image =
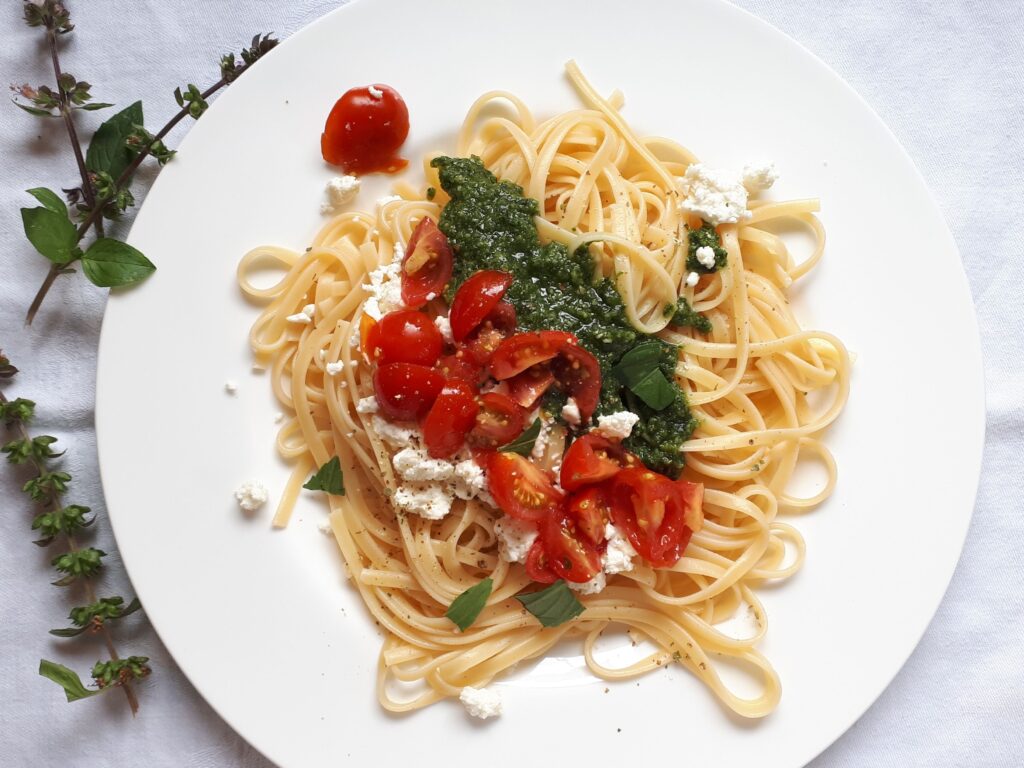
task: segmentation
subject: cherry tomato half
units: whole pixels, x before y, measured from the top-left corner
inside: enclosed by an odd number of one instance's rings
[[[601,482],[614,476],[621,468],[639,465],[639,460],[620,445],[594,433],[587,433],[574,441],[566,453],[562,465],[560,476],[561,485],[567,491],[573,491],[586,485]]]
[[[558,576],[550,567],[550,561],[543,541],[539,536],[531,546],[524,564],[528,575],[533,581],[544,584],[551,584],[558,580]]]
[[[514,333],[516,325],[516,313],[513,305],[505,301],[500,301],[477,328],[472,331],[463,348],[482,366],[486,366],[494,352],[503,340]]]
[[[481,270],[470,276],[459,288],[452,301],[449,318],[451,323],[452,335],[456,342],[463,341],[473,329],[480,325],[495,307],[512,284],[514,278],[508,273],[492,270]]]
[[[379,171],[394,173],[406,167],[408,161],[396,155],[410,131],[408,111],[403,98],[391,87],[381,84],[350,89],[337,101],[329,114],[321,139],[322,156],[327,163],[340,166],[346,173],[361,174]]]
[[[429,316],[417,310],[398,310],[385,315],[369,331],[365,350],[371,361],[381,364],[397,362],[415,363],[431,367],[438,361],[443,347],[443,339],[440,332]]]
[[[412,234],[402,263],[401,274],[401,290],[402,300],[406,307],[418,309],[435,297],[441,294],[452,275],[453,263],[453,253],[445,235],[439,230],[435,222],[428,217],[423,217]]]
[[[499,381],[510,378],[526,370],[532,366],[550,360],[556,356],[564,346],[570,346],[576,343],[576,338],[573,334],[561,331],[520,332],[504,340],[493,353],[489,365],[489,369],[492,376]]]
[[[377,368],[373,377],[374,391],[382,415],[389,420],[413,420],[424,416],[430,409],[444,385],[444,378],[439,372],[422,365],[407,363],[388,363]]]
[[[509,396],[523,408],[530,409],[536,402],[550,387],[554,382],[554,376],[548,367],[543,365],[536,365],[507,380]]]
[[[574,520],[580,533],[595,546],[601,545],[605,540],[605,526],[611,519],[611,507],[610,498],[611,488],[609,483],[588,486],[569,496],[566,505],[567,512]]]
[[[556,488],[550,475],[519,454],[507,452],[493,453],[488,459],[487,478],[492,494],[499,507],[507,514],[521,520],[538,521],[560,508],[563,498],[562,492]]]
[[[704,521],[703,508],[704,485],[700,483],[695,483],[679,479],[675,481],[681,493],[685,510],[684,518],[687,527],[695,533],[701,530]]]
[[[422,425],[424,439],[429,455],[435,458],[448,458],[455,455],[464,444],[466,437],[475,424],[479,406],[475,397],[474,389],[467,383],[460,381],[447,381],[427,415]]]
[[[685,525],[685,511],[681,493],[677,485],[666,477],[642,467],[630,467],[620,471],[612,481],[612,510],[613,522],[627,537],[637,552],[655,567],[669,567],[677,563],[693,532]]]
[[[566,343],[558,350],[558,355],[551,363],[551,369],[559,386],[575,400],[580,412],[581,424],[589,421],[599,401],[601,386],[601,375],[600,366],[593,354],[575,343]]]
[[[463,381],[475,386],[479,385],[485,377],[485,372],[483,366],[477,363],[469,353],[462,349],[453,354],[444,356],[438,361],[437,368],[448,380],[456,380]]]
[[[581,534],[573,518],[561,507],[547,515],[542,525],[542,536],[548,557],[548,566],[558,576],[573,583],[581,583],[591,580],[601,569],[601,557],[595,546]]]
[[[470,442],[477,447],[493,449],[509,443],[521,434],[524,428],[524,416],[521,408],[507,396],[496,392],[491,392],[479,396],[479,410],[476,415],[475,424],[470,434]]]

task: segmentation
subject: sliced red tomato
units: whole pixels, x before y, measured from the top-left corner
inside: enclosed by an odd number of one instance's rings
[[[669,478],[642,467],[630,467],[619,471],[612,482],[612,521],[628,538],[636,551],[655,567],[669,567],[677,562],[693,533],[686,525],[684,503],[678,486]]]
[[[685,510],[684,517],[687,527],[695,533],[701,530],[704,521],[703,508],[704,485],[700,483],[694,483],[680,479],[675,481],[681,493]]]
[[[595,546],[601,545],[605,540],[605,526],[611,519],[610,484],[603,483],[588,486],[572,494],[568,498],[566,506],[567,512],[574,520],[580,533]]]
[[[524,428],[524,417],[522,409],[508,397],[495,391],[479,396],[479,410],[476,416],[475,424],[470,434],[470,440],[473,445],[484,448],[497,448],[510,442],[520,435]]]
[[[502,341],[492,356],[489,365],[490,374],[498,381],[508,379],[526,370],[532,366],[550,360],[556,356],[564,346],[574,345],[577,341],[573,334],[561,331],[520,332]]]
[[[370,349],[369,342],[370,336],[372,329],[376,326],[377,321],[364,312],[360,317],[359,334],[360,332],[360,348],[367,357],[368,360],[372,360],[374,356],[374,350]]]
[[[556,357],[551,361],[551,369],[559,386],[575,400],[580,412],[581,424],[589,421],[599,401],[601,386],[601,376],[600,365],[594,355],[575,343],[567,343],[560,348]]]
[[[601,557],[596,547],[581,534],[574,520],[564,508],[559,507],[547,515],[542,525],[542,536],[547,554],[549,567],[558,576],[573,583],[581,583],[591,580],[601,569]]]
[[[543,540],[538,536],[528,552],[525,564],[527,573],[533,581],[544,584],[551,584],[558,580],[558,576],[550,567],[549,558]]]
[[[572,443],[565,455],[562,465],[560,476],[561,485],[567,491],[572,491],[589,484],[598,483],[611,478],[622,468],[639,465],[639,460],[619,444],[591,432],[581,436]]]
[[[363,174],[378,171],[393,173],[405,168],[408,161],[396,155],[408,135],[409,127],[408,110],[402,97],[392,88],[383,84],[349,89],[336,103],[329,114],[321,138],[322,156],[326,162],[343,167],[346,173]]]
[[[410,239],[401,267],[401,289],[402,301],[408,308],[419,309],[429,301],[441,294],[451,277],[453,266],[453,253],[445,235],[439,230],[435,222],[428,217],[423,217],[419,222]]]
[[[522,407],[528,409],[532,408],[536,402],[550,387],[554,382],[554,377],[549,368],[543,365],[536,365],[507,380],[508,389],[510,397]]]
[[[382,415],[389,420],[415,420],[425,415],[430,409],[444,385],[444,377],[435,370],[422,365],[410,363],[389,363],[377,367],[373,377],[374,391]]]
[[[440,393],[430,409],[422,425],[424,439],[429,455],[435,458],[448,458],[455,455],[464,444],[467,436],[475,424],[479,408],[473,388],[465,382],[454,380],[446,382]]]
[[[369,330],[366,349],[371,361],[381,364],[396,362],[406,362],[429,366],[434,365],[440,356],[444,343],[440,332],[430,317],[424,313],[416,310],[398,310],[385,315]]]
[[[490,314],[512,284],[513,278],[509,273],[492,270],[482,270],[473,274],[460,286],[453,299],[449,316],[453,337],[456,342],[461,342]]]
[[[476,362],[469,353],[462,349],[453,354],[442,357],[438,362],[437,369],[449,380],[457,380],[466,382],[477,387],[483,380],[485,376],[484,368]]]
[[[487,478],[491,493],[500,508],[507,514],[520,520],[539,521],[560,508],[565,495],[555,486],[551,476],[519,454],[499,451],[488,458]]]
[[[493,353],[504,339],[514,333],[516,325],[516,313],[514,307],[506,301],[500,301],[486,318],[471,334],[465,343],[465,349],[481,366],[485,366],[489,361]]]

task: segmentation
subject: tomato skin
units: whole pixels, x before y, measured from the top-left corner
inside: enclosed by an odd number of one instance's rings
[[[528,552],[525,564],[527,573],[533,581],[544,584],[551,584],[558,580],[558,577],[550,567],[549,559],[544,542],[538,536]]]
[[[514,333],[516,325],[516,313],[513,305],[505,301],[500,301],[477,328],[470,335],[465,344],[464,348],[480,366],[486,366],[494,352],[504,339]]]
[[[589,484],[598,483],[613,477],[622,467],[639,466],[639,460],[620,445],[594,433],[588,433],[576,439],[565,454],[560,475],[560,482],[565,491],[574,491]]]
[[[433,298],[440,295],[451,278],[454,256],[446,237],[431,218],[424,216],[420,220],[412,234],[402,262],[401,275],[401,292],[403,304],[408,308],[419,309]]]
[[[321,138],[322,159],[331,164],[340,166],[345,172],[359,175],[379,171],[394,173],[406,167],[408,161],[396,155],[407,137],[409,129],[408,109],[402,97],[390,86],[377,84],[373,86],[381,94],[378,98],[371,93],[370,86],[353,88],[344,93],[330,111]]]
[[[611,519],[611,505],[610,501],[611,483],[605,483],[590,485],[570,495],[566,503],[566,509],[571,518],[575,521],[579,533],[595,546],[600,546],[605,540],[605,526]]]
[[[554,377],[549,368],[543,365],[536,365],[507,380],[509,396],[521,406],[526,409],[532,408],[537,401],[550,387],[554,382]]]
[[[594,355],[576,343],[567,343],[560,348],[557,356],[551,361],[551,369],[560,387],[575,399],[580,412],[581,423],[587,423],[592,416],[600,398],[601,382],[600,365]]]
[[[444,385],[444,378],[436,371],[425,366],[411,363],[390,363],[378,366],[373,376],[374,390],[381,414],[391,421],[414,420],[424,416],[430,409]]]
[[[573,334],[560,331],[521,332],[504,340],[494,352],[489,363],[489,370],[492,376],[499,381],[511,378],[534,365],[548,361],[558,355],[563,346],[575,345],[578,341]]]
[[[548,566],[559,577],[574,583],[587,582],[601,570],[601,559],[596,547],[581,535],[574,520],[564,508],[558,508],[549,514],[543,522],[541,535],[548,557]]]
[[[481,395],[478,400],[479,406],[475,424],[470,434],[470,442],[477,447],[493,449],[511,442],[524,431],[524,417],[522,409],[508,397],[495,391]]]
[[[370,337],[373,329],[377,323],[375,319],[364,312],[360,316],[359,330],[360,348],[369,361],[373,359],[374,353],[369,344]]]
[[[470,276],[459,288],[452,301],[449,315],[454,341],[459,342],[465,340],[469,333],[482,323],[495,307],[512,284],[514,278],[509,273],[493,270],[481,270]]]
[[[505,514],[517,519],[538,522],[561,507],[564,495],[555,485],[549,475],[524,457],[511,452],[498,452],[489,455],[486,473],[492,496]]]
[[[703,526],[704,517],[702,507],[703,503],[704,489],[703,483],[695,483],[677,478],[676,483],[680,491],[685,509],[684,518],[686,526],[694,533],[700,531]]]
[[[466,382],[476,387],[485,379],[485,372],[483,366],[478,364],[466,351],[460,350],[453,354],[442,357],[437,364],[438,370],[444,375],[447,380],[457,380]]]
[[[429,455],[434,458],[449,458],[455,455],[464,444],[467,436],[474,425],[479,408],[473,387],[464,382],[455,380],[446,382],[423,422],[422,427],[424,439]]]
[[[621,469],[612,482],[612,521],[628,538],[636,551],[654,567],[669,567],[677,563],[693,532],[685,525],[685,511],[682,496],[677,485],[666,477],[642,467]]]
[[[398,310],[385,315],[369,330],[367,342],[367,353],[371,360],[380,364],[396,362],[414,363],[427,366],[433,366],[440,356],[443,346],[443,339],[440,332],[429,316],[417,310]]]

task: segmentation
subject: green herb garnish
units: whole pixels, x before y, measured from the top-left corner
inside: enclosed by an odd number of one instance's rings
[[[702,333],[709,333],[712,329],[712,323],[707,317],[695,311],[685,297],[680,297],[675,307],[669,306],[671,317],[669,325],[678,327],[689,326]]]
[[[511,452],[519,454],[525,457],[530,456],[542,426],[538,417],[521,435],[511,442],[497,449],[501,452]]]
[[[461,593],[451,604],[444,615],[464,632],[476,619],[484,608],[493,588],[493,582],[491,578],[485,578],[480,582]]]
[[[660,366],[663,354],[663,344],[657,341],[643,342],[627,352],[613,368],[612,372],[625,386],[650,407],[657,411],[663,410],[675,400],[675,391],[663,373]]]
[[[535,592],[517,595],[516,599],[545,627],[554,627],[566,622],[578,616],[584,611],[584,607],[580,602],[564,580],[559,580],[545,589]]]
[[[320,467],[302,487],[307,490],[322,491],[332,495],[346,495],[343,481],[343,475],[340,465],[340,459],[336,456]]]

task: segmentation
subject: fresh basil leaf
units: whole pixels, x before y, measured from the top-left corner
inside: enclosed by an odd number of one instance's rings
[[[56,683],[64,689],[68,703],[90,697],[103,691],[99,689],[89,689],[85,687],[77,673],[63,665],[46,660],[40,660],[39,674]]]
[[[78,627],[55,629],[48,630],[50,634],[58,637],[67,638],[74,637],[80,635],[90,628],[88,625],[83,627]]]
[[[343,480],[343,475],[340,465],[340,459],[336,456],[320,467],[302,487],[309,490],[319,490],[334,495],[345,495]]]
[[[65,264],[72,260],[76,246],[77,230],[67,216],[56,212],[47,207],[21,208],[23,225],[26,236],[38,252],[56,264]]]
[[[58,115],[49,110],[19,103],[13,101],[14,105],[31,114],[36,116],[57,117]]]
[[[45,208],[49,210],[67,217],[68,213],[67,207],[63,199],[53,191],[46,188],[39,187],[27,190],[27,192],[37,199]]]
[[[152,274],[156,268],[141,252],[124,242],[110,238],[98,238],[87,250],[82,258],[83,271],[91,282],[100,287],[111,287],[133,284]]]
[[[580,602],[564,580],[559,580],[541,591],[517,595],[516,599],[545,627],[555,627],[578,616],[584,611],[584,607]]]
[[[498,450],[502,452],[511,452],[519,454],[525,457],[529,457],[531,453],[542,426],[540,418],[536,418],[532,424],[518,437],[508,444],[501,446]]]
[[[663,352],[662,342],[650,341],[640,344],[627,352],[611,370],[622,383],[650,407],[656,410],[663,410],[675,400],[675,390],[660,369],[660,363]]]
[[[137,101],[103,122],[96,131],[89,145],[86,156],[86,167],[94,173],[106,172],[116,180],[132,161],[133,155],[126,146],[127,139],[134,131],[136,125],[144,124],[142,102]]]
[[[114,106],[115,105],[111,103],[107,103],[91,102],[93,103],[88,103],[76,108],[81,110],[90,111],[94,111],[107,108]]]
[[[451,604],[445,614],[463,632],[474,622],[484,608],[493,588],[493,580],[488,577],[461,593]]]

